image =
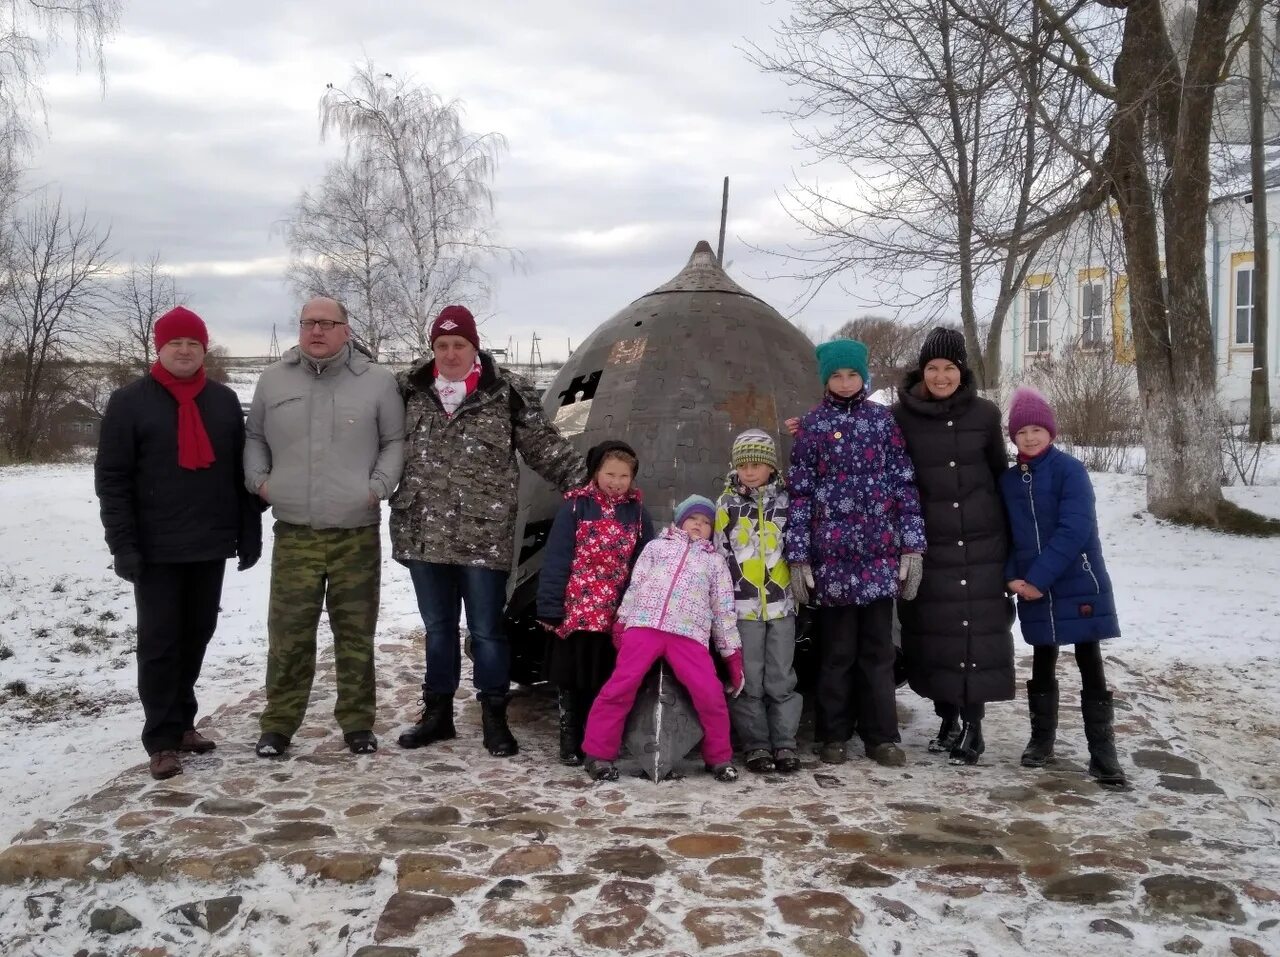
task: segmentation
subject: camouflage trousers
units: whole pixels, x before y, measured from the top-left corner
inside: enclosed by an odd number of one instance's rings
[[[317,629],[322,606],[327,608],[335,649],[337,696],[334,715],[343,732],[373,729],[376,701],[373,642],[379,607],[381,560],[380,529],[377,525],[354,529],[315,529],[276,521],[274,531],[268,621],[269,646],[266,686],[267,702],[260,719],[260,730],[293,736],[303,722],[315,674]]]

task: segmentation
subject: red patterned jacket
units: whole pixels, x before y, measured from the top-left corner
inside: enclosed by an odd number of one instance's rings
[[[609,632],[635,562],[643,546],[654,537],[652,521],[642,502],[642,493],[634,487],[619,499],[611,499],[593,482],[568,492],[555,519],[545,547],[537,597],[538,618],[556,625],[560,638],[576,631]]]

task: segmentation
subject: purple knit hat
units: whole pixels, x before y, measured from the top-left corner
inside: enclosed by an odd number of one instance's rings
[[[1027,426],[1039,426],[1045,428],[1054,439],[1057,435],[1056,419],[1053,410],[1043,395],[1032,387],[1020,386],[1014,390],[1010,400],[1008,419],[1008,433],[1011,440],[1015,439],[1017,432]]]

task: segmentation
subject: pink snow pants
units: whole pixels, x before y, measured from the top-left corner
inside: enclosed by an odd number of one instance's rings
[[[716,673],[710,650],[695,639],[649,628],[630,628],[624,631],[614,671],[597,696],[588,716],[582,748],[585,754],[599,759],[614,760],[619,752],[625,723],[646,674],[658,659],[665,659],[677,678],[689,693],[703,731],[702,754],[708,766],[732,760],[729,714],[723,687]]]

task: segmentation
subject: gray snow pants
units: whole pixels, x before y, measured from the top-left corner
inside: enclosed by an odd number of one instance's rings
[[[790,616],[770,621],[738,620],[738,629],[742,644],[745,685],[741,694],[730,702],[732,722],[744,752],[759,750],[795,749],[803,702],[802,697],[796,690],[797,680],[793,665],[796,635],[796,616]]]

